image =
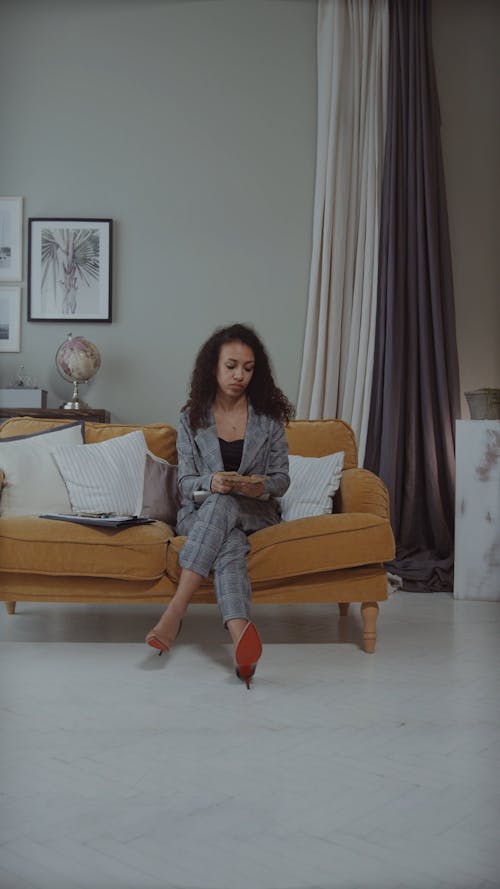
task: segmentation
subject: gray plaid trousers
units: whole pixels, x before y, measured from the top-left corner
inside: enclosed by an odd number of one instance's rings
[[[247,534],[279,522],[280,517],[277,505],[273,500],[263,501],[233,495],[210,494],[196,511],[184,517],[177,528],[177,534],[188,534],[179,556],[179,565],[206,578],[212,571],[216,597],[224,623],[235,618],[250,619],[251,589],[247,566],[247,556],[250,549]]]

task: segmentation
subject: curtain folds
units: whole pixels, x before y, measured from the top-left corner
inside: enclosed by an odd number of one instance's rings
[[[362,464],[368,428],[374,350],[379,248],[379,226],[386,111],[388,42],[388,0],[337,0],[318,0],[318,129],[312,253],[303,361],[297,407],[297,416],[311,418],[340,417],[351,423],[357,436]]]
[[[440,119],[430,32],[430,2],[426,0],[389,0],[390,20],[389,55],[389,85],[378,277],[378,302],[372,395],[365,465],[381,476],[388,487],[391,500],[391,517],[397,543],[397,556],[390,569],[402,577],[405,590],[453,590],[454,488],[454,420],[460,416],[459,383],[451,260],[440,135]]]

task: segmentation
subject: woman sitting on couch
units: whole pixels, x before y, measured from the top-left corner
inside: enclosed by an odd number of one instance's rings
[[[237,324],[216,331],[200,349],[193,370],[188,401],[180,416],[177,443],[181,505],[178,515],[176,533],[187,536],[179,558],[182,570],[177,590],[159,621],[146,637],[146,642],[161,653],[170,649],[178,634],[185,613],[193,595],[203,580],[212,572],[217,600],[223,620],[233,640],[236,674],[249,687],[262,647],[258,633],[250,618],[251,591],[247,568],[248,534],[280,521],[279,499],[289,487],[288,454],[284,426],[293,415],[293,407],[274,381],[269,359],[261,340],[251,328]]]

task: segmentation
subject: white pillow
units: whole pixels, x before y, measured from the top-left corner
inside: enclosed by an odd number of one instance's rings
[[[333,454],[318,458],[308,458],[296,455],[289,455],[289,465],[290,485],[286,493],[280,500],[283,521],[289,521],[300,518],[311,516],[332,513],[333,498],[339,486],[344,462],[344,452],[338,452]]]
[[[53,456],[67,487],[73,513],[113,513],[121,515],[136,515],[141,511],[145,462],[147,447],[144,435],[141,429],[133,432],[97,443],[73,446],[62,446],[54,449]]]
[[[63,442],[68,445],[83,445],[82,422],[67,426],[59,427],[43,433],[11,439],[0,440],[0,467],[5,474],[4,486],[1,491],[0,512],[2,516],[37,515],[47,512],[71,512],[69,496],[64,482],[52,457],[52,452],[59,443]]]

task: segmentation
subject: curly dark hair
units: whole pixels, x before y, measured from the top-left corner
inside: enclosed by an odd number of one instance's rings
[[[191,431],[207,425],[209,413],[215,398],[217,390],[216,372],[221,347],[230,342],[239,341],[251,348],[255,358],[255,365],[253,375],[245,392],[256,413],[263,414],[286,424],[294,415],[294,407],[281,390],[275,384],[270,360],[263,344],[254,329],[242,324],[235,324],[230,326],[218,328],[199,350],[192,373],[188,400],[183,409],[189,409]]]

